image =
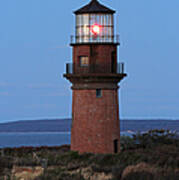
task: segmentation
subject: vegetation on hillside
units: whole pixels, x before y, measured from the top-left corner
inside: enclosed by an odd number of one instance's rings
[[[71,152],[69,146],[53,147],[45,147],[35,148],[31,147],[13,148],[14,149],[7,148],[1,150],[0,165],[0,180],[6,178],[6,179],[15,178],[12,174],[14,167],[42,167],[45,171],[33,179],[38,180],[90,180],[94,179],[99,180],[146,180],[179,180],[179,140],[175,134],[165,130],[152,130],[142,134],[138,133],[131,138],[126,136],[121,137],[121,152],[118,154],[84,154],[80,155],[76,152]]]

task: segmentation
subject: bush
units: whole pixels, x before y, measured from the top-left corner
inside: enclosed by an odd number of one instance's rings
[[[118,160],[117,155],[111,154],[95,154],[97,155],[93,155],[91,159],[92,162],[98,165],[103,166],[111,166],[115,164],[116,164],[116,163]]]
[[[112,172],[113,180],[117,180],[121,179],[123,171],[126,167],[125,165],[121,164],[120,165],[112,167]]]
[[[144,171],[142,172],[132,172],[125,177],[121,179],[123,180],[154,180],[154,175],[153,174],[149,172]]]
[[[70,174],[66,172],[62,169],[58,167],[56,168],[55,168],[52,170],[48,170],[42,175],[36,178],[35,180],[86,180],[81,175],[80,173],[74,174]]]
[[[11,169],[13,166],[13,159],[11,158],[4,157],[2,158],[1,156],[0,161],[0,168],[1,172],[0,170],[1,173],[2,169],[6,168]]]
[[[102,166],[96,165],[92,165],[91,167],[93,172],[102,173],[102,172],[106,174],[111,173],[112,169],[112,167],[108,166]]]
[[[139,144],[139,147],[145,148],[149,148],[153,147],[157,145],[166,144],[170,145],[173,144],[178,145],[179,143],[179,139],[177,138],[177,134],[175,133],[173,133],[168,130],[162,130],[164,129],[159,130],[155,129],[156,130],[150,130],[147,132],[142,134],[140,133],[135,134],[137,135],[133,135],[134,140]]]
[[[127,136],[121,136],[120,138],[120,142],[121,150],[132,149],[136,148],[137,144],[135,140],[134,139],[134,138]]]

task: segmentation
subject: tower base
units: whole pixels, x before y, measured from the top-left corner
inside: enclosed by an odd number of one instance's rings
[[[73,103],[72,107],[73,115],[72,127],[71,136],[71,151],[77,151],[80,153],[100,153],[104,154],[109,153],[116,153],[120,151],[120,129],[119,124],[118,101],[118,94],[117,89],[106,90],[102,89],[101,93],[101,97],[96,97],[97,93],[95,89],[84,90],[84,89],[77,90],[73,89]]]

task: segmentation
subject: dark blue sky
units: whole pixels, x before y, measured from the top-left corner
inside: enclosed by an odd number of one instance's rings
[[[74,16],[72,12],[90,1],[70,0],[65,1],[59,0],[1,0],[0,3],[0,122],[7,120],[32,119],[39,119],[43,117],[58,117],[62,118],[71,116],[71,95],[70,84],[61,76],[65,71],[65,63],[70,62],[72,58],[70,45],[70,36],[74,31]],[[170,118],[174,119],[179,118],[179,82],[178,78],[179,70],[179,13],[178,9],[179,5],[179,0],[152,0],[148,1],[140,0],[101,0],[100,2],[117,10],[116,20],[117,18],[117,33],[120,34],[121,44],[119,51],[119,60],[125,63],[128,76],[121,84],[120,93],[120,114],[121,118]]]

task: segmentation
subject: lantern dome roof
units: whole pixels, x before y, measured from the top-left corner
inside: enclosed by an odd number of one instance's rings
[[[111,14],[115,13],[115,11],[111,9],[110,9],[107,7],[99,3],[98,0],[91,0],[91,2],[85,6],[81,8],[74,12],[76,14],[92,13],[107,13]]]

